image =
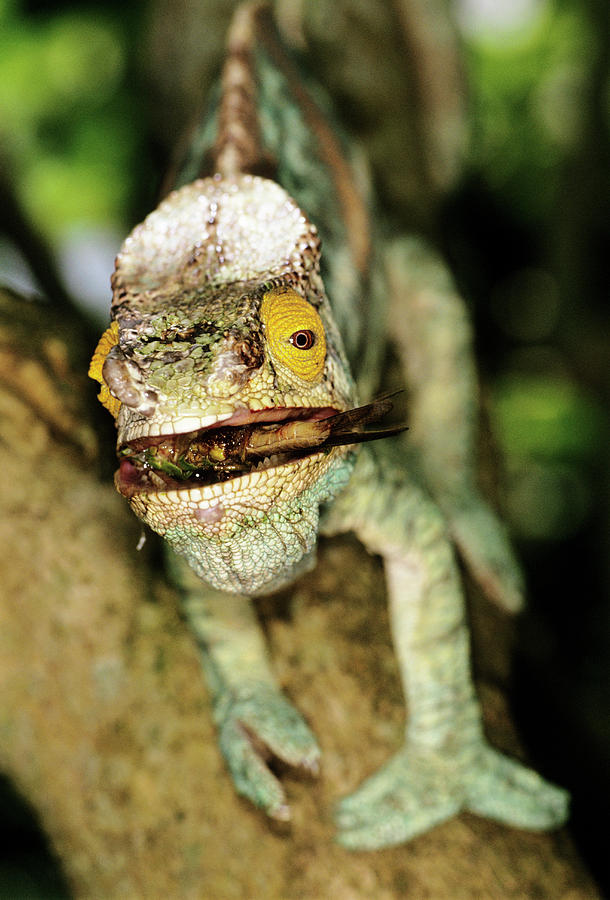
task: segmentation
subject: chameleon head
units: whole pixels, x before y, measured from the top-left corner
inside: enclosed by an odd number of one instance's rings
[[[218,588],[253,593],[275,588],[290,577],[315,546],[319,504],[332,497],[348,479],[354,454],[344,446],[318,450],[314,439],[304,446],[300,434],[315,430],[324,419],[353,405],[353,384],[319,273],[319,241],[315,229],[285,191],[272,181],[252,176],[203,179],[174,192],[128,236],[118,256],[113,277],[113,322],[100,341],[89,373],[101,383],[100,399],[116,418],[120,466],[115,482],[136,513],[186,558],[200,576]]]

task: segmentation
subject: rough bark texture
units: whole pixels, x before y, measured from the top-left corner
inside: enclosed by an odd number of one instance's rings
[[[236,796],[220,758],[195,647],[180,617],[178,601],[155,564],[157,542],[135,551],[141,529],[107,479],[101,480],[92,463],[84,383],[70,373],[70,355],[45,311],[5,298],[0,310],[0,467],[2,473],[0,651],[0,766],[38,813],[63,866],[75,898],[312,898],[432,898],[511,897],[596,898],[599,894],[576,857],[567,834],[530,835],[465,814],[404,846],[373,853],[350,854],[333,843],[332,808],[334,800],[352,789],[399,745],[403,726],[403,703],[389,635],[381,567],[350,537],[322,544],[318,569],[288,593],[262,602],[260,606],[281,683],[317,733],[325,756],[321,777],[315,782],[298,781],[284,773],[293,810],[292,827],[282,834]],[[506,671],[511,624],[481,604],[475,605],[476,655],[489,734],[498,746],[519,754],[502,692],[493,685]],[[86,427],[72,428],[81,416]]]

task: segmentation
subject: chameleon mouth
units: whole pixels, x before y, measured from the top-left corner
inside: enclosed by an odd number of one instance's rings
[[[204,487],[237,478],[257,470],[276,468],[304,457],[327,453],[333,448],[391,436],[405,430],[406,426],[400,425],[366,431],[364,426],[381,418],[393,407],[390,398],[384,397],[364,406],[341,412],[332,407],[316,408],[277,408],[254,412],[239,411],[221,423],[188,432],[136,438],[122,445],[118,451],[120,466],[115,479],[118,491],[129,499],[138,493],[158,493]]]

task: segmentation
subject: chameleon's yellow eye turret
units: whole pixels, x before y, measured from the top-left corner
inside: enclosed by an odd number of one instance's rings
[[[101,389],[98,395],[98,399],[107,410],[116,418],[118,414],[121,404],[110,392],[102,374],[103,365],[111,349],[118,344],[118,323],[114,320],[102,335],[95,350],[89,367],[88,374],[91,378],[101,383]]]
[[[265,327],[267,340],[273,359],[287,367],[291,372],[305,381],[313,383],[321,379],[324,369],[326,354],[326,345],[324,327],[319,314],[312,305],[291,288],[281,287],[270,290],[264,294],[261,306],[261,319]]]

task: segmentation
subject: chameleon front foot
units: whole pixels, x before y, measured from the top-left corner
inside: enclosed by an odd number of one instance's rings
[[[267,765],[274,759],[312,775],[318,775],[320,751],[314,736],[297,711],[273,686],[261,683],[249,683],[236,690],[222,694],[215,706],[215,717],[219,730],[219,744],[238,792],[247,798],[272,818],[283,822],[291,818],[283,786]]]
[[[467,810],[513,826],[534,830],[542,830],[558,827],[567,817],[568,796],[565,791],[547,783],[533,771],[481,744],[474,757],[469,753],[469,763],[457,763],[455,753],[433,751],[406,746],[356,791],[339,804],[336,815],[339,842],[348,849],[376,849],[405,842],[453,816],[462,810]]]

